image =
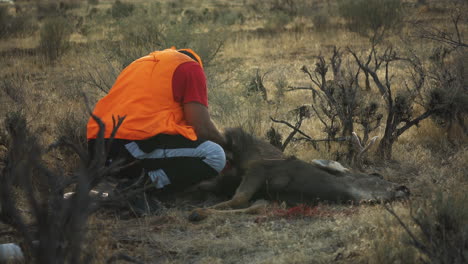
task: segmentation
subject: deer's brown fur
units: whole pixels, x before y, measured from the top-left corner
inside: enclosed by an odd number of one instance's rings
[[[194,220],[199,220],[212,213],[221,213],[220,209],[234,209],[246,207],[254,195],[258,195],[269,200],[276,200],[285,201],[292,204],[317,201],[344,202],[351,202],[358,203],[364,201],[387,201],[406,197],[410,194],[407,188],[385,180],[377,175],[352,172],[346,169],[338,169],[334,166],[328,166],[327,164],[336,164],[336,162],[321,161],[310,163],[294,158],[285,157],[283,153],[265,141],[258,139],[238,128],[232,128],[224,132],[228,142],[228,149],[232,151],[232,165],[234,169],[232,173],[220,176],[215,181],[201,184],[201,188],[210,189],[220,188],[225,178],[237,178],[240,182],[233,196],[230,200],[220,203],[206,209],[197,209],[193,211],[190,218]],[[225,211],[228,212],[237,212],[254,211],[260,207],[258,206],[244,210]]]

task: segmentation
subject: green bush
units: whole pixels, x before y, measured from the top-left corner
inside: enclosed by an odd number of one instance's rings
[[[347,25],[350,30],[366,36],[372,37],[374,38],[382,36],[386,31],[399,28],[400,23],[402,20],[402,5],[401,0],[338,0],[338,11],[340,16],[345,19]]]
[[[110,10],[110,12],[113,18],[115,19],[119,19],[124,18],[130,16],[133,12],[135,8],[135,7],[133,4],[129,3],[124,3],[118,0],[114,2]]]
[[[99,0],[88,0],[88,4],[91,5],[98,5],[99,4]]]
[[[40,32],[40,42],[39,47],[44,56],[51,62],[52,62],[59,58],[69,47],[69,39],[72,32],[72,27],[65,18],[61,17],[53,17],[46,20],[43,25]]]

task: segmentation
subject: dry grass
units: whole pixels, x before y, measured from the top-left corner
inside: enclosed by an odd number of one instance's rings
[[[381,206],[327,206],[333,214],[308,217],[285,218],[271,215],[278,205],[262,215],[237,215],[215,216],[196,224],[188,222],[187,215],[190,208],[183,206],[165,210],[159,215],[126,220],[113,213],[103,212],[93,217],[88,224],[91,247],[100,252],[96,263],[102,263],[112,255],[122,252],[148,263],[417,263],[428,258],[409,245],[409,237],[399,223]],[[290,132],[287,127],[271,123],[270,116],[291,121],[289,111],[299,106],[312,103],[311,92],[286,92],[283,98],[276,97],[278,80],[296,86],[311,85],[300,69],[304,64],[313,68],[316,54],[330,57],[333,45],[343,48],[349,46],[357,50],[368,50],[368,40],[345,30],[336,14],[330,13],[330,21],[334,26],[322,31],[315,31],[310,17],[302,14],[282,29],[272,33],[264,33],[260,30],[265,24],[267,14],[253,10],[254,1],[230,1],[207,0],[203,1],[162,1],[162,7],[173,11],[172,15],[180,20],[184,6],[197,6],[196,10],[226,8],[243,12],[246,18],[244,24],[222,25],[228,37],[221,51],[206,72],[209,80],[210,106],[213,118],[219,127],[241,126],[262,138],[272,125],[285,136]],[[105,14],[113,2],[100,0],[97,18],[86,17],[85,21],[92,28],[86,36],[74,31],[71,37],[71,49],[53,65],[48,64],[37,52],[39,38],[37,34],[20,38],[0,39],[0,63],[2,80],[11,82],[18,100],[7,95],[4,90],[0,90],[0,109],[2,121],[6,113],[15,109],[23,109],[31,126],[36,129],[42,128],[42,140],[47,144],[57,140],[63,124],[59,121],[71,113],[76,113],[76,120],[83,123],[84,104],[80,94],[85,91],[93,104],[104,94],[91,82],[102,79],[110,85],[121,67],[113,46],[116,36],[110,37],[107,33],[115,33],[119,23]],[[385,178],[408,186],[413,193],[412,203],[425,208],[421,201],[427,201],[432,193],[457,194],[466,192],[468,155],[468,139],[459,131],[448,131],[435,125],[431,120],[427,119],[400,137],[393,150],[393,160],[382,162],[374,160],[372,148],[369,157],[371,164],[365,169],[381,173]],[[295,155],[305,160],[335,158],[324,146],[317,150],[305,143],[292,143],[286,150],[287,154]],[[429,8],[428,5],[411,8],[408,20],[419,19],[443,27],[450,14]],[[264,102],[257,96],[247,97],[245,87],[257,69],[267,74],[265,80],[268,97],[273,103]],[[395,203],[394,210],[420,238],[422,233],[411,219],[408,203]],[[322,125],[315,117],[305,121],[301,129],[315,138],[325,138]],[[412,47],[426,56],[436,44],[427,41],[413,40]],[[403,48],[400,36],[390,36],[386,42]],[[313,1],[319,8],[333,8],[333,1],[320,1]],[[304,22],[304,30],[298,33],[292,31],[294,23]],[[84,15],[88,12],[84,1],[82,7],[72,13]],[[0,236],[1,243],[18,239],[13,236]],[[396,76],[405,75],[404,68],[393,71]],[[135,5],[149,3],[143,1],[134,1]],[[455,144],[448,139],[458,137]],[[65,161],[70,157],[57,155]],[[466,33],[466,23],[460,27]],[[0,223],[0,234],[4,229]]]

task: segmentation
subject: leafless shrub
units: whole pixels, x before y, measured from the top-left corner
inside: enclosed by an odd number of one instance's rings
[[[283,142],[281,142],[281,135],[272,128],[270,130],[267,134],[267,136],[271,144],[277,146],[283,152],[288,145],[288,144],[293,141],[294,137],[298,133],[303,136],[301,139],[304,139],[313,144],[314,147],[316,148],[315,142],[318,141],[313,139],[309,136],[300,130],[300,128],[304,120],[310,118],[311,115],[309,107],[304,105],[290,111],[296,120],[295,125],[293,125],[286,121],[282,120],[277,120],[271,117],[270,118],[274,123],[278,123],[283,124],[293,129]]]
[[[115,66],[112,60],[106,56],[98,56],[91,60],[87,61],[83,61],[83,66],[78,74],[77,79],[80,84],[85,84],[107,94],[112,87],[122,68]]]
[[[388,47],[380,52],[374,44],[364,59],[360,57],[353,50],[348,49],[354,58],[359,67],[370,76],[373,83],[377,88],[384,100],[386,108],[385,131],[378,149],[380,157],[384,159],[391,159],[392,147],[397,138],[410,128],[417,125],[423,120],[430,116],[435,112],[436,108],[429,105],[424,105],[424,95],[427,91],[426,86],[427,71],[423,67],[420,58],[416,56],[414,52],[410,52],[408,56],[402,57],[392,47]],[[395,87],[394,79],[391,72],[392,67],[397,63],[401,63],[406,67],[408,72],[411,74],[403,84],[406,89],[402,91],[398,91]],[[421,113],[414,112],[414,107],[415,101],[425,106],[425,110]]]
[[[431,26],[426,23],[420,22],[418,21],[413,24],[415,29],[414,36],[424,39],[434,41],[445,44],[453,48],[457,48],[461,47],[468,48],[468,43],[464,40],[463,35],[460,29],[461,23],[466,22],[467,3],[458,6],[454,9],[451,9],[451,20],[452,28],[448,29],[443,29]]]
[[[71,178],[64,177],[63,171],[48,169],[42,160],[43,148],[38,143],[37,136],[31,133],[28,128],[24,116],[20,113],[12,113],[5,119],[10,138],[6,166],[1,174],[0,198],[1,210],[0,221],[13,227],[24,241],[27,261],[39,263],[88,263],[92,261],[96,253],[89,246],[86,251],[83,246],[86,239],[86,231],[87,219],[95,209],[96,199],[90,196],[90,191],[105,177],[118,171],[121,164],[117,162],[107,167],[104,167],[107,154],[103,138],[105,126],[97,117],[93,116],[94,120],[100,124],[100,129],[93,160],[90,160],[86,151],[66,140],[59,142],[54,146],[65,144],[76,150],[80,157],[82,162],[81,168],[75,172]],[[34,226],[36,231],[32,232],[23,215],[19,209],[18,200],[14,193],[12,184],[16,179],[19,183],[19,189],[24,196],[31,211]],[[65,188],[72,188],[76,194],[68,199],[64,199],[63,194]],[[41,182],[42,187],[38,189],[33,187],[32,177]],[[115,123],[113,135],[118,128],[125,118],[119,118]]]
[[[262,74],[261,74],[259,69],[257,69],[254,76],[250,77],[250,82],[246,85],[247,95],[260,94],[262,98],[265,102],[268,100],[267,92],[266,88],[264,84],[264,80],[265,78],[269,73],[268,71]]]
[[[381,118],[378,108],[378,104],[372,102],[368,102],[363,95],[365,89],[360,83],[360,76],[362,72],[359,68],[353,69],[349,61],[344,69],[343,62],[343,52],[335,47],[333,53],[328,62],[323,56],[318,56],[313,72],[305,65],[301,69],[309,78],[311,85],[302,87],[291,86],[288,91],[306,90],[311,91],[313,100],[310,107],[312,113],[316,116],[323,126],[323,131],[327,134],[327,138],[322,140],[313,139],[310,137],[305,139],[310,142],[325,142],[329,151],[331,148],[331,142],[338,141],[343,141],[347,142],[347,148],[346,159],[349,161],[353,160],[357,154],[355,146],[350,140],[352,133],[356,130],[355,123],[359,124],[363,129],[364,135],[362,140],[362,144],[366,145],[369,137],[369,134],[379,126]],[[341,154],[337,153],[338,159]]]
[[[266,136],[270,144],[282,150],[283,143],[282,142],[282,135],[273,127],[269,127],[271,128],[267,131]]]

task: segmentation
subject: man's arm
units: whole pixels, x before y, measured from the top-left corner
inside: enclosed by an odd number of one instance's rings
[[[205,139],[210,140],[224,147],[226,142],[224,137],[218,130],[212,121],[209,114],[207,107],[199,103],[195,102],[191,102],[183,104],[185,118],[189,125],[193,126],[198,137]]]

